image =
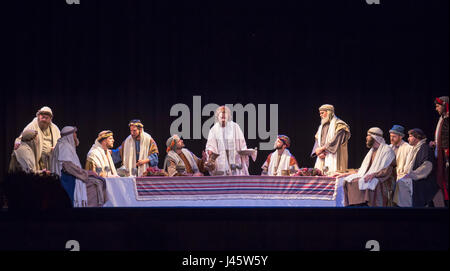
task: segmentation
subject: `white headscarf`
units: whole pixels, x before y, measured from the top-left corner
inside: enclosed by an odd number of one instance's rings
[[[367,190],[365,189],[375,190],[376,187],[379,181],[377,178],[373,178],[373,179],[366,183],[364,179],[367,175],[378,172],[383,169],[387,168],[392,162],[395,158],[395,152],[386,144],[384,139],[382,130],[377,127],[369,129],[368,134],[369,135],[380,144],[375,155],[375,157],[371,164],[370,169],[368,169],[371,159],[374,148],[372,147],[365,157],[360,168],[357,173],[346,177],[344,180],[350,182],[354,179],[359,178],[358,182],[360,190]]]

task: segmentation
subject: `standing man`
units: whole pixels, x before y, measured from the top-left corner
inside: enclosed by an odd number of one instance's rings
[[[34,130],[38,132],[39,139],[36,148],[37,164],[39,169],[41,170],[50,168],[51,153],[57,142],[60,137],[60,131],[58,127],[52,122],[53,116],[52,110],[48,107],[44,106],[36,113],[36,117],[23,129],[25,130]],[[20,144],[22,139],[22,135],[15,140],[15,144],[14,149],[17,150]]]
[[[130,174],[133,172],[133,169],[137,169],[137,176],[142,176],[148,167],[156,167],[158,164],[158,157],[159,153],[156,143],[150,135],[143,130],[144,125],[140,120],[134,119],[129,122],[130,135],[123,142],[120,147],[112,151],[112,155],[114,163],[123,162],[123,165]]]
[[[440,188],[439,192],[443,197],[445,201],[445,205],[448,206],[448,202],[449,198],[448,191],[449,167],[449,96],[443,96],[435,99],[435,108],[439,115],[439,120],[435,132],[435,140],[430,142],[430,147],[434,148],[434,155],[437,160],[436,168],[437,182]]]
[[[238,124],[232,121],[231,110],[226,106],[219,106],[215,114],[216,122],[209,132],[206,147],[206,151],[208,158],[212,155],[218,154],[218,156],[214,163],[214,169],[210,170],[210,175],[249,175],[248,167],[249,163],[248,155],[240,154],[240,151],[247,150],[246,142],[242,131]],[[254,152],[253,159],[254,161],[256,158],[256,152]]]
[[[349,126],[335,115],[334,105],[325,104],[319,108],[319,112],[321,119],[321,123],[315,136],[315,144],[311,153],[311,157],[317,156],[316,162],[314,167],[320,170],[328,175],[337,171],[345,171],[348,166],[348,141],[351,135]]]

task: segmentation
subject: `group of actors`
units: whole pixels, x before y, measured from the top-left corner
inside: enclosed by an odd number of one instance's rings
[[[311,155],[316,161],[314,168],[319,170],[325,175],[338,178],[343,182],[345,206],[394,206],[405,207],[448,206],[449,128],[449,96],[435,98],[434,104],[439,117],[433,141],[427,142],[427,137],[421,129],[415,128],[407,131],[400,125],[396,124],[389,130],[390,146],[385,142],[383,130],[375,126],[367,131],[366,145],[369,150],[359,169],[348,169],[348,142],[351,135],[349,125],[335,115],[334,105],[324,104],[319,109],[321,123],[315,136],[315,143]],[[156,142],[144,129],[144,124],[136,119],[129,122],[130,135],[115,150],[113,132],[109,130],[101,131],[87,154],[85,167],[81,164],[75,149],[79,144],[76,127],[66,126],[61,130],[52,122],[53,112],[49,107],[45,106],[39,110],[31,123],[27,125],[15,142],[9,169],[10,172],[23,172],[33,174],[55,174],[60,176],[63,184],[69,179],[74,184],[69,193],[75,207],[100,206],[107,200],[105,190],[105,177],[126,176],[143,176],[149,169],[158,167],[159,153]],[[215,113],[215,123],[209,133],[205,149],[200,158],[186,148],[182,138],[175,134],[166,140],[166,153],[163,169],[168,176],[237,175],[249,175],[248,167],[250,158],[256,160],[257,150],[248,148],[242,131],[238,124],[233,121],[230,109],[225,106],[219,106]],[[269,154],[262,167],[262,175],[277,176],[291,175],[300,169],[294,156],[288,151],[292,141],[285,135],[279,135],[274,145],[274,151]],[[115,164],[123,165],[116,169]]]

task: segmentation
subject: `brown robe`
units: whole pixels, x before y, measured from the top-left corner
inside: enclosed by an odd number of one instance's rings
[[[396,173],[394,169],[396,164],[395,158],[390,165],[386,168],[379,171],[375,173],[374,178],[378,178],[379,182],[376,187],[373,191],[369,189],[364,190],[360,190],[358,182],[359,178],[354,179],[350,182],[344,182],[343,189],[344,189],[345,199],[344,206],[359,205],[365,205],[373,207],[383,207],[392,206],[393,192],[395,186],[396,178]],[[368,172],[370,168],[376,153],[377,152],[373,152],[371,159],[370,164],[367,170]]]

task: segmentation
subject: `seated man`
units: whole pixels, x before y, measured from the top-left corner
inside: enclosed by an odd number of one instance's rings
[[[285,135],[279,135],[274,145],[275,150],[273,153],[269,154],[265,162],[262,167],[263,170],[262,175],[277,176],[282,176],[282,170],[290,170],[292,169],[296,171],[299,169],[298,164],[294,156],[290,153],[288,149],[291,143],[290,139]]]
[[[183,140],[179,136],[175,134],[167,140],[166,144],[167,146],[167,154],[164,163],[163,169],[167,171],[168,176],[186,176],[190,175],[199,176],[203,176],[202,172],[206,172],[204,165],[206,158],[206,154],[204,151],[201,160],[185,147]]]
[[[21,135],[21,143],[16,150],[13,151],[9,167],[9,173],[25,172],[31,174],[40,174],[42,173],[47,174],[51,173],[46,169],[40,170],[37,158],[37,149],[39,145],[39,138],[37,130],[28,129],[23,131]]]
[[[116,169],[109,150],[113,147],[114,142],[113,133],[108,130],[99,133],[98,136],[87,155],[87,158],[85,168],[87,170],[91,170],[95,172],[102,177],[109,177],[116,176],[118,177]]]
[[[131,120],[129,124],[130,134],[123,142],[121,146],[112,152],[112,157],[115,164],[122,161],[125,169],[132,175],[135,168],[137,176],[142,176],[148,167],[154,167],[158,166],[158,149],[156,143],[148,133],[144,132],[143,125],[140,120]]]
[[[76,127],[66,126],[61,131],[61,137],[58,141],[54,149],[51,162],[51,169],[54,174],[60,176],[62,185],[67,192],[75,207],[84,207],[88,206],[93,207],[103,206],[106,199],[106,184],[104,179],[98,176],[95,172],[82,169],[80,161],[76,152],[76,148],[79,144]]]
[[[412,148],[408,143],[403,140],[404,135],[404,127],[398,125],[394,125],[389,132],[390,134],[390,140],[391,144],[388,146],[393,149],[396,156],[396,174],[397,180],[400,179],[406,175],[405,168],[405,164],[408,153],[410,152]]]
[[[401,207],[419,207],[430,206],[433,199],[439,188],[432,175],[431,175],[433,167],[432,160],[432,153],[426,143],[427,139],[425,135],[421,129],[416,128],[408,131],[409,136],[408,139],[409,143],[412,147],[412,149],[408,155],[405,168],[407,173],[402,179],[398,180],[395,194],[397,199],[397,205]]]
[[[394,169],[395,163],[395,152],[384,142],[382,129],[375,127],[368,130],[366,141],[366,145],[370,150],[365,157],[358,171],[339,175],[338,177],[348,176],[344,180],[343,186],[345,197],[345,205],[364,206],[390,206],[392,199],[392,193],[395,181],[395,173]]]

